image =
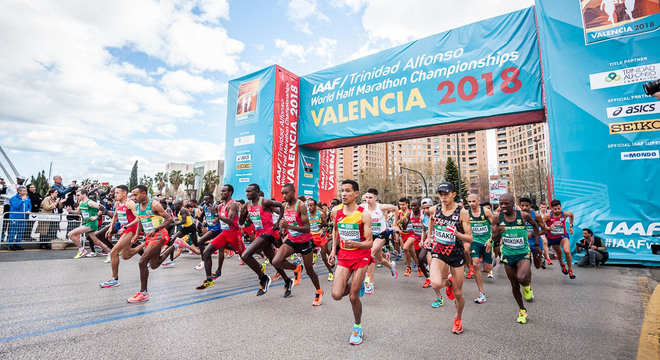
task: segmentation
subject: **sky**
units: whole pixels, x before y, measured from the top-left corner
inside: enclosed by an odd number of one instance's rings
[[[61,174],[66,182],[88,178],[117,184],[126,182],[135,161],[139,161],[139,174],[152,176],[170,162],[192,162],[224,158],[228,81],[276,63],[301,76],[413,40],[533,5],[533,0],[283,0],[269,1],[185,0],[141,1],[9,0],[0,4],[0,143],[21,175],[29,177],[52,166],[52,175]],[[495,151],[488,151],[495,162]],[[10,172],[5,159],[0,160]]]

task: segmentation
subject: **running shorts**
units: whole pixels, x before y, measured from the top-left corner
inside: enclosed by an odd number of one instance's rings
[[[561,237],[555,239],[547,238],[548,244],[550,246],[555,245],[559,245],[561,244],[561,240],[565,238],[568,239],[570,239],[568,234],[566,234]]]
[[[99,230],[98,221],[92,221],[82,224],[82,226],[85,226],[90,228],[92,232],[93,231],[95,232]]]
[[[349,250],[345,250],[340,248],[337,254],[337,266],[340,266],[346,268],[351,272],[363,267],[367,266],[374,262],[370,249]],[[368,250],[366,251],[360,251],[362,250]]]
[[[278,246],[277,242],[275,238],[272,234],[265,233],[258,236],[259,237],[266,239],[269,242],[277,247]]]
[[[245,247],[243,242],[241,238],[241,234],[240,230],[236,230],[232,231],[228,230],[224,230],[217,237],[213,239],[210,243],[212,245],[218,250],[224,249],[227,246],[231,246],[235,252],[241,255],[245,251]]]
[[[440,260],[446,263],[452,267],[460,267],[464,266],[466,260],[464,247],[462,243],[453,245],[443,245],[436,242],[433,246],[432,251],[432,257]]]
[[[311,253],[315,246],[314,247],[314,242],[315,241],[311,240],[301,243],[297,243],[287,239],[285,242],[286,245],[288,245],[293,248],[295,253],[298,253],[302,255],[306,255]]]
[[[501,263],[502,263],[509,266],[517,266],[517,264],[521,261],[526,260],[530,260],[531,262],[531,252],[527,252],[526,254],[512,255],[506,255],[502,254]]]
[[[150,237],[145,236],[145,247],[147,247],[151,245],[157,245],[161,247],[170,241],[170,237],[168,231],[164,228],[154,233],[156,234]]]
[[[181,230],[182,237],[186,235],[190,235],[196,233],[196,229],[195,225],[190,225],[192,226],[184,227]]]
[[[483,263],[492,264],[493,259],[492,254],[492,246],[490,252],[486,252],[486,245],[478,242],[472,242],[470,245],[470,258],[482,258]]]
[[[329,241],[327,237],[326,237],[324,233],[320,233],[318,234],[312,234],[313,239],[315,247],[321,247],[325,246],[328,242]]]

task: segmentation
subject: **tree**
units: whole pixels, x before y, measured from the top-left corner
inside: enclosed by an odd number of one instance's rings
[[[45,174],[45,170],[42,170],[41,172],[37,174],[36,178],[33,176],[31,176],[29,185],[34,185],[36,189],[36,192],[44,196],[46,195],[50,187],[48,181]]]
[[[545,181],[546,177],[546,168],[540,168],[540,177],[539,174],[539,168],[536,163],[531,163],[524,166],[515,166],[513,169],[513,175],[509,180],[509,192],[513,194],[516,198],[523,197],[529,197],[536,200],[537,203],[541,201],[542,197],[547,200],[545,197],[547,190]],[[539,193],[539,188],[540,186],[541,193]]]
[[[142,185],[144,185],[148,188],[148,192],[152,195],[153,195],[153,179],[150,177],[146,175],[143,175],[140,179],[139,183]]]
[[[88,178],[86,178],[82,180],[80,184],[83,188],[84,187],[88,185],[91,185],[92,183],[92,181]]]
[[[128,181],[128,185],[129,189],[133,189],[134,187],[138,185],[138,161],[136,160],[132,168],[130,176]]]
[[[155,174],[154,179],[155,182],[158,189],[158,192],[161,193],[168,182],[168,173],[166,172],[159,172]]]
[[[191,172],[184,174],[184,184],[189,194],[188,197],[192,197],[192,194],[194,190],[195,180],[195,174]]]
[[[183,177],[180,170],[174,170],[170,173],[169,180],[172,185],[173,189],[175,193],[177,192],[179,187],[183,181]]]
[[[451,157],[447,159],[444,174],[445,181],[452,183],[457,193],[455,201],[466,200],[468,193],[468,188],[466,183],[465,178],[461,178],[461,192],[459,195],[459,171],[453,159]]]
[[[203,178],[204,188],[203,194],[213,194],[217,186],[219,185],[220,181],[219,177],[216,172],[218,172],[216,170],[206,171]]]

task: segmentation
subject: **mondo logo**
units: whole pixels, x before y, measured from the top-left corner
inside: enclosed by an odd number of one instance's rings
[[[644,103],[625,105],[626,106],[609,107],[606,109],[608,118],[617,118],[631,116],[635,115],[658,114],[660,113],[660,100],[655,102]]]

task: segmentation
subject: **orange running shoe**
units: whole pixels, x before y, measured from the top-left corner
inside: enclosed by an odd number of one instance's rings
[[[280,278],[282,276],[278,273],[275,274],[275,275],[270,278],[273,280],[275,280]]]
[[[227,254],[226,252],[227,258],[229,258],[233,257],[235,252],[231,250],[227,250]]]
[[[473,278],[474,274],[473,266],[469,266],[469,270],[466,276],[467,279],[469,279]]]
[[[245,265],[245,263],[242,259],[239,263],[239,265]]]
[[[427,288],[431,286],[431,282],[430,279],[427,278],[422,286],[423,288]]]
[[[321,289],[317,289],[319,290],[316,290],[315,298],[312,304],[313,306],[317,306],[321,305],[322,301],[323,294],[323,290]]]
[[[456,334],[460,334],[463,333],[462,319],[459,319],[455,318],[454,321],[453,326],[452,333]]]
[[[418,277],[422,277],[423,275],[422,271],[420,271],[422,270],[418,268]]]
[[[294,271],[294,286],[298,286],[301,281],[302,272],[303,268],[302,265],[297,265],[296,269]]]
[[[454,300],[453,284],[451,275],[449,275],[448,279],[451,285],[446,286],[446,293],[449,300]]]
[[[404,276],[409,277],[411,276],[411,271],[412,271],[410,267],[407,267],[405,272],[404,275]]]
[[[147,301],[149,300],[149,296],[148,293],[137,292],[133,297],[127,299],[127,302],[131,303],[135,303]]]

